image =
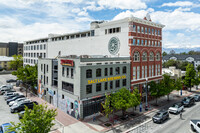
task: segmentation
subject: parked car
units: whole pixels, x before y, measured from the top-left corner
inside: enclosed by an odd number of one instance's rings
[[[200,101],[200,96],[199,95],[195,95],[193,96],[196,102]]]
[[[22,93],[16,92],[10,92],[12,93],[8,93],[4,95],[4,98],[5,100],[10,97],[13,96],[24,95]]]
[[[17,104],[16,106],[12,106],[10,109],[11,113],[16,113],[17,112],[24,111],[25,110],[25,106],[26,106],[30,109],[33,109],[34,103],[37,105],[39,104],[35,101],[31,102],[25,102]]]
[[[5,81],[8,83],[17,82],[17,80],[13,79],[10,79]]]
[[[184,106],[182,103],[176,103],[174,104],[168,109],[169,111],[169,113],[173,113],[177,114],[181,112],[182,110],[183,112]]]
[[[20,101],[13,104],[11,107],[13,106],[17,106],[15,105],[23,103],[27,102],[31,102],[31,100],[30,99],[27,99]]]
[[[186,107],[189,107],[193,105],[195,102],[195,101],[194,97],[192,97],[188,96],[190,97],[186,97],[182,100],[182,104]]]
[[[12,98],[7,100],[7,104],[8,104],[13,101],[20,98],[25,97],[24,95],[20,95],[16,96]]]
[[[1,125],[0,128],[0,133],[16,133],[17,132],[11,131],[9,132],[9,129],[8,128],[13,125],[9,123],[5,123]]]
[[[16,91],[11,89],[12,90],[6,90],[4,94],[13,92],[17,92]]]
[[[4,85],[0,87],[0,93],[2,96],[5,92],[6,91],[10,90],[14,87],[11,85]]]
[[[165,120],[169,118],[169,114],[167,110],[161,110],[155,114],[152,118],[153,122],[156,123],[163,123],[164,121]]]
[[[24,97],[22,98],[20,98],[16,100],[9,103],[9,107],[10,107],[14,104],[18,104],[16,103],[26,100],[26,98]]]
[[[192,131],[199,133],[200,133],[200,120],[190,120],[190,124]]]
[[[22,111],[19,113],[18,114],[19,119],[22,119],[24,115],[25,111]]]

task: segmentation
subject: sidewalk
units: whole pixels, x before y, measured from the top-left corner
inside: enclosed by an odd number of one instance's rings
[[[101,114],[98,116],[96,116],[96,120],[94,122],[91,116],[90,118],[89,118],[82,121],[77,120],[59,109],[48,103],[42,99],[36,96],[31,96],[29,92],[28,96],[29,98],[36,101],[40,104],[47,104],[49,108],[57,109],[58,115],[56,116],[56,120],[58,124],[56,125],[55,129],[59,129],[51,132],[54,133],[69,133],[67,132],[76,133],[83,133],[87,132],[88,133],[103,132],[107,132],[111,133],[116,132],[122,132],[127,130],[135,126],[136,126],[145,121],[151,119],[154,114],[154,113],[163,108],[168,109],[172,104],[181,100],[183,99],[181,98],[194,94],[192,93],[200,92],[200,90],[197,90],[197,92],[193,87],[192,92],[190,92],[183,90],[182,92],[182,96],[180,96],[180,92],[176,91],[173,91],[170,95],[170,101],[167,101],[167,96],[164,96],[158,99],[158,105],[160,106],[155,106],[155,100],[149,101],[149,110],[145,111],[144,107],[145,103],[143,103],[143,107],[141,113],[139,107],[137,107],[137,109],[133,111],[133,108],[131,108],[126,111],[128,117],[126,118],[122,117],[122,112],[120,111],[115,112],[115,116],[111,115],[111,118],[115,117],[114,118],[114,122],[112,119],[109,119]]]

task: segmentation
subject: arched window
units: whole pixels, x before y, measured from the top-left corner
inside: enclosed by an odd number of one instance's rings
[[[140,61],[140,55],[138,51],[134,52],[134,61]]]
[[[156,56],[156,60],[159,61],[160,59],[160,52],[157,52]]]
[[[147,61],[147,52],[143,52],[142,59],[143,61]]]
[[[101,77],[101,69],[99,68],[97,69],[96,70],[96,77]]]
[[[152,61],[154,61],[154,53],[152,52],[150,52],[149,60]]]
[[[86,78],[92,78],[92,71],[93,70],[90,69],[86,70]]]

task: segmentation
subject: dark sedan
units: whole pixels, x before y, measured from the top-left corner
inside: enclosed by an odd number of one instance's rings
[[[200,96],[199,95],[195,95],[193,96],[196,102],[200,101]]]
[[[17,112],[24,111],[26,106],[30,109],[33,109],[34,103],[37,105],[39,104],[35,101],[31,102],[27,101],[29,102],[26,102],[20,103],[15,106],[12,106],[10,109],[11,113],[16,113]]]
[[[11,79],[5,81],[8,83],[17,82],[17,80]]]
[[[12,98],[7,100],[7,104],[8,104],[12,101],[14,101],[19,98],[26,97],[23,95],[18,95],[20,96],[16,96]]]
[[[163,123],[164,121],[165,120],[169,118],[169,114],[167,110],[162,110],[158,112],[153,116],[153,118],[152,119],[154,123]]]

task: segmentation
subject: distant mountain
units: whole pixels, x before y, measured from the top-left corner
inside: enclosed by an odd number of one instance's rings
[[[168,53],[172,50],[174,50],[176,54],[177,53],[186,52],[186,53],[192,50],[196,51],[200,51],[200,47],[195,47],[197,48],[162,48],[163,53],[164,51]]]

